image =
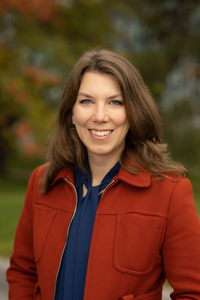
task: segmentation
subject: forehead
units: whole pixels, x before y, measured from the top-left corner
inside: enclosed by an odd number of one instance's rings
[[[115,78],[115,77],[109,74],[104,74],[96,72],[87,72],[83,75],[79,89],[79,92],[86,92],[96,93],[103,92],[116,93],[121,94],[121,89],[119,84]]]

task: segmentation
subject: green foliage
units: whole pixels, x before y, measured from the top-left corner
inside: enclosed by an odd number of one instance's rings
[[[149,88],[158,100],[163,91],[166,78],[180,58],[190,56],[199,57],[200,37],[200,31],[196,29],[199,27],[199,12],[200,8],[198,0],[177,0],[173,1],[167,0],[150,0],[132,1],[127,0],[123,1],[115,1],[114,10],[116,16],[115,18],[120,25],[116,29],[114,37],[119,44],[119,48],[141,72]],[[140,42],[140,48],[137,47],[137,41]]]
[[[1,70],[0,91],[0,173],[5,172],[5,159],[15,152],[17,148],[16,139],[16,122],[25,124],[34,135],[38,150],[31,152],[33,156],[38,156],[42,151],[42,146],[48,134],[54,125],[61,92],[72,67],[82,53],[91,48],[97,46],[107,47],[115,50],[125,56],[138,68],[155,99],[160,105],[160,97],[165,87],[167,74],[169,74],[181,57],[192,56],[198,58],[200,49],[200,31],[196,29],[199,25],[199,0],[165,0],[161,1],[145,0],[138,1],[124,0],[80,0],[64,1],[39,0],[36,4],[34,0],[26,1],[13,1],[5,0],[0,3],[0,66]],[[176,145],[177,140],[175,126],[167,125],[170,127],[165,136],[177,158],[179,149]],[[190,135],[180,133],[180,157],[187,162],[187,153],[181,153],[182,145]],[[178,107],[167,115],[168,121],[174,123],[179,117],[180,111]],[[180,115],[182,121],[192,111],[182,107],[186,116]]]
[[[200,8],[198,0],[142,0],[138,1],[126,0],[77,0],[65,1],[66,5],[62,5],[57,1],[47,0],[33,1],[15,1],[5,0],[0,2],[0,67],[1,71],[0,84],[0,173],[6,172],[5,159],[9,158],[7,166],[11,176],[26,177],[38,165],[43,163],[44,152],[41,148],[55,122],[57,109],[63,87],[72,67],[82,53],[93,47],[100,46],[113,49],[128,58],[141,73],[148,87],[158,103],[165,87],[167,77],[180,59],[189,56],[199,61],[200,46],[199,15]],[[181,104],[174,105],[172,109],[163,112],[165,127],[165,134],[164,138],[169,144],[169,148],[174,159],[188,165],[194,189],[196,206],[200,216],[200,192],[199,187],[200,167],[200,129],[190,124],[200,113],[191,108],[189,99],[184,99]],[[27,180],[22,181],[0,178],[0,254],[7,255],[11,253],[15,229],[20,213],[23,204]],[[39,150],[33,153],[34,160],[30,160],[24,153],[16,154],[16,126],[20,122],[34,134]],[[19,169],[26,169],[22,173]]]
[[[72,6],[65,6],[50,2],[43,2],[42,0],[37,3],[37,10],[33,0],[23,4],[6,1],[0,5],[0,12],[1,16],[0,21],[1,36],[0,51],[0,68],[3,70],[0,82],[0,136],[3,144],[13,152],[16,148],[15,137],[16,139],[15,125],[17,121],[26,125],[36,138],[36,145],[43,145],[55,122],[55,116],[62,90],[68,75],[78,56],[84,51],[92,47],[99,45],[108,46],[109,37],[107,33],[111,31],[111,25],[108,19],[108,14],[102,1],[74,1]],[[7,151],[4,151],[1,165],[3,165]]]
[[[163,112],[164,120],[164,138],[167,142],[169,146],[169,149],[174,159],[185,164],[189,171],[189,173],[199,176],[200,174],[200,128],[197,126],[195,126],[195,120],[199,118],[198,111],[195,112],[198,114],[193,114],[189,100],[186,100],[176,105],[170,110]]]
[[[198,130],[190,129],[192,130],[185,130],[178,133],[178,134],[173,131],[167,132],[165,135],[170,147],[171,147],[171,151],[173,158],[185,164],[188,168],[190,172],[197,171],[197,167],[198,169],[200,165],[200,132],[199,128]]]

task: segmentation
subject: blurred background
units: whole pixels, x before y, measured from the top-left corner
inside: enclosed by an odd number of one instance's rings
[[[195,203],[200,217],[200,2],[196,0],[44,0],[0,0],[0,7],[0,255],[9,256],[12,252],[14,235],[17,223],[24,200],[28,178],[35,167],[45,161],[45,152],[44,143],[55,122],[59,102],[62,90],[72,67],[82,53],[96,46],[102,46],[117,52],[132,62],[140,72],[160,109],[163,119],[165,133],[163,140],[169,144],[169,149],[173,158],[185,164],[189,171],[194,190]]]

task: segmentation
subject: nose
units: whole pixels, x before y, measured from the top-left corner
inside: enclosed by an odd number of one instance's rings
[[[95,110],[93,116],[93,121],[96,122],[100,123],[107,122],[108,122],[109,119],[105,105],[104,105],[98,104],[100,105],[96,105]]]

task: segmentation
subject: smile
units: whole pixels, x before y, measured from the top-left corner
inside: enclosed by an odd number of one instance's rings
[[[111,130],[103,131],[90,130],[90,131],[93,135],[101,137],[109,135],[112,131]]]

